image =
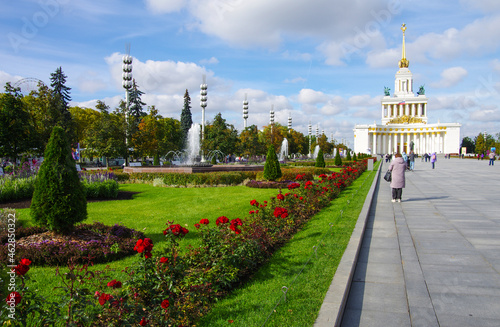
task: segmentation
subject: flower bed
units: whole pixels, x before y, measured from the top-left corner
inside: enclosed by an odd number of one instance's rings
[[[229,291],[262,264],[278,248],[288,240],[316,213],[331,202],[344,188],[348,186],[366,170],[366,160],[343,169],[340,173],[321,174],[318,181],[305,180],[303,175],[297,175],[295,182],[289,183],[285,194],[280,190],[275,197],[261,203],[250,200],[251,209],[247,217],[231,219],[222,215],[211,223],[209,219],[203,219],[193,227],[201,229],[201,246],[190,249],[181,255],[179,249],[179,239],[190,232],[185,228],[169,220],[163,233],[168,243],[165,253],[157,253],[151,240],[147,238],[138,240],[134,247],[140,257],[136,265],[127,269],[128,277],[122,281],[106,280],[103,274],[94,274],[102,277],[89,280],[77,278],[85,273],[85,267],[78,269],[70,265],[70,271],[67,275],[82,281],[79,288],[90,288],[91,291],[79,296],[78,301],[86,304],[79,308],[81,315],[75,314],[77,309],[65,306],[56,307],[34,301],[35,294],[25,286],[25,275],[21,274],[22,286],[18,293],[12,292],[8,297],[16,307],[16,317],[21,321],[30,317],[49,317],[59,313],[64,317],[64,324],[77,325],[86,320],[96,325],[107,325],[138,324],[144,326],[192,325],[209,309],[211,304]],[[73,285],[65,287],[66,297],[74,299]]]
[[[144,237],[143,233],[120,225],[108,226],[98,223],[92,224],[82,224],[76,227],[74,231],[69,235],[61,236],[56,235],[44,228],[38,227],[18,227],[16,230],[16,261],[22,258],[29,258],[36,265],[66,265],[70,258],[75,263],[87,263],[90,261],[94,263],[107,262],[132,254],[136,239]],[[6,229],[0,233],[0,263],[9,264],[8,233]]]

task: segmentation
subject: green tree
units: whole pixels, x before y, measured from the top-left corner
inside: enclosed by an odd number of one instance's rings
[[[85,193],[83,186],[80,181],[76,168],[75,163],[71,155],[71,150],[62,127],[56,126],[53,130],[44,154],[44,160],[41,165],[35,185],[31,206],[31,217],[38,225],[45,226],[54,231],[60,233],[67,233],[71,231],[76,223],[79,223],[87,218],[87,205]]]
[[[160,148],[161,132],[159,120],[162,117],[158,115],[158,110],[153,106],[149,108],[149,114],[142,119],[138,127],[138,131],[134,135],[132,139],[132,144],[134,145],[136,152],[139,156],[146,156],[159,157],[160,153]]]
[[[352,161],[352,157],[351,156],[350,151],[351,150],[347,149],[347,153],[346,158],[347,161]]]
[[[335,156],[335,166],[341,166],[342,164],[342,160],[340,155],[340,151],[338,149]]]
[[[475,153],[475,145],[473,140],[469,137],[464,137],[462,140],[461,147],[466,147],[467,154],[468,153]]]
[[[223,118],[220,112],[214,118],[213,122],[205,126],[204,139],[202,145],[202,149],[205,151],[218,150],[225,154],[234,154],[236,150],[236,146],[238,141],[238,133],[234,126],[225,122],[227,121]]]
[[[74,125],[71,114],[69,110],[69,102],[71,101],[70,92],[71,88],[70,88],[65,85],[67,77],[63,72],[61,67],[58,67],[55,72],[51,74],[51,78],[52,96],[52,105],[55,111],[53,112],[58,116],[54,117],[55,119],[55,123],[63,127],[68,136],[70,142],[76,142],[76,136],[74,130]]]
[[[145,92],[140,91],[135,79],[133,79],[133,83],[129,93],[129,114],[130,118],[129,121],[130,135],[133,136],[137,130],[142,118],[147,115],[146,114],[143,109],[146,104],[142,102],[141,97]]]
[[[302,133],[292,129],[288,131],[287,136],[286,136],[288,141],[289,147],[289,153],[292,154],[306,154],[308,153],[307,148],[308,150],[309,143],[308,138]]]
[[[319,149],[315,164],[315,167],[319,167],[324,168],[326,165],[324,158],[324,154],[323,151],[320,146],[320,149]]]
[[[0,94],[0,157],[9,157],[13,159],[14,166],[16,165],[16,161],[20,154],[30,151],[35,137],[35,132],[33,127],[30,123],[31,119],[29,113],[25,110],[19,88],[13,88],[9,82],[5,87],[5,93]]]
[[[171,118],[159,118],[160,130],[160,141],[159,145],[160,149],[160,155],[162,156],[166,155],[170,151],[178,151],[183,149],[181,142],[182,140],[182,132],[180,122],[179,120]]]
[[[273,145],[270,145],[268,148],[265,165],[264,166],[264,177],[265,179],[270,181],[274,181],[278,179],[282,176],[282,174],[279,161],[278,160],[276,153],[276,151]]]
[[[264,144],[259,140],[259,133],[258,129],[256,125],[251,125],[242,131],[238,138],[237,148],[238,153],[244,156],[250,157],[260,155],[264,155],[266,152],[266,148]]]
[[[182,147],[184,148],[186,145],[186,143],[188,132],[192,125],[193,124],[191,110],[190,112],[191,106],[190,107],[191,102],[191,99],[189,95],[187,88],[184,95],[184,105],[181,114],[180,122],[183,135],[182,138]]]
[[[352,159],[355,163],[357,160],[356,153],[354,153]]]
[[[87,130],[85,141],[88,151],[94,155],[105,158],[108,166],[108,158],[121,157],[125,157],[127,154],[127,149],[125,139],[125,133],[123,121],[123,116],[117,113],[108,113],[109,107],[102,102],[98,106],[100,110],[99,119],[96,120]]]
[[[259,134],[260,136],[260,140],[263,144],[268,145],[273,145],[275,149],[280,148],[283,140],[287,135],[288,131],[287,127],[283,126],[276,122],[273,126],[269,125],[265,127],[263,131]]]
[[[478,154],[484,154],[486,151],[486,146],[484,136],[482,133],[479,133],[477,137],[475,139],[475,152]]]

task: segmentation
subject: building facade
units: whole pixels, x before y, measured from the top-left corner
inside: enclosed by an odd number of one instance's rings
[[[381,102],[381,124],[365,125],[356,125],[354,129],[354,152],[378,154],[410,152],[411,150],[418,154],[429,153],[459,153],[461,123],[444,123],[428,124],[427,99],[424,87],[420,87],[415,96],[414,89],[413,75],[409,69],[409,62],[406,58],[405,49],[405,33],[406,27],[404,23],[401,28],[403,32],[402,57],[399,63],[399,69],[395,76],[394,92],[391,97],[389,88],[385,88],[385,95]]]

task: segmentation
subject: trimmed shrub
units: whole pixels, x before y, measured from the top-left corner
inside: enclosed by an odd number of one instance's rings
[[[325,168],[324,167],[326,166],[324,158],[324,155],[322,149],[320,148],[318,152],[318,154],[316,160],[315,167]]]
[[[341,166],[342,164],[342,160],[340,155],[340,151],[337,151],[335,158],[335,166]]]
[[[347,151],[346,160],[348,161],[352,161],[352,158],[349,150]]]
[[[354,153],[352,159],[355,163],[357,160],[356,153]]]
[[[274,181],[280,178],[282,175],[280,164],[276,155],[276,152],[273,145],[269,146],[264,167],[264,178],[271,181]]]
[[[75,162],[71,155],[71,150],[64,131],[60,126],[56,126],[53,130],[44,154],[44,160],[40,168],[35,185],[31,208],[31,216],[35,223],[60,233],[67,233],[71,231],[76,223],[83,221],[87,218],[87,204],[85,195],[85,191],[77,173]]]

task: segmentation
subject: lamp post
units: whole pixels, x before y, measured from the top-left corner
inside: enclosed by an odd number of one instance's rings
[[[292,120],[291,113],[289,113],[288,122],[288,128],[289,132],[291,131],[292,127]]]
[[[312,127],[311,122],[309,122],[308,128],[309,144],[309,148],[308,155],[310,159],[311,157],[311,143]]]
[[[245,92],[245,98],[243,102],[243,111],[244,125],[244,129],[248,128],[247,127],[248,111],[248,106],[247,95]]]
[[[273,133],[274,117],[274,105],[271,105],[270,116],[271,133],[271,143],[274,147],[273,140]]]
[[[129,100],[129,92],[132,86],[132,63],[133,59],[130,55],[130,46],[129,43],[126,47],[126,53],[122,59],[123,64],[122,65],[122,72],[123,70],[122,76],[123,82],[122,80],[122,85],[125,90],[126,107],[125,110],[125,141],[127,150],[128,152],[128,147],[129,141],[128,143],[129,121],[128,123],[129,115],[129,109],[130,105]],[[128,165],[128,154],[125,159],[126,161],[126,165]]]
[[[203,82],[200,86],[200,105],[202,109],[202,120],[201,137],[202,145],[203,143],[204,138],[205,118],[205,109],[207,105],[207,89],[208,87],[206,83],[206,77],[207,76],[203,75]],[[201,161],[205,163],[204,153],[202,149],[201,152]]]

